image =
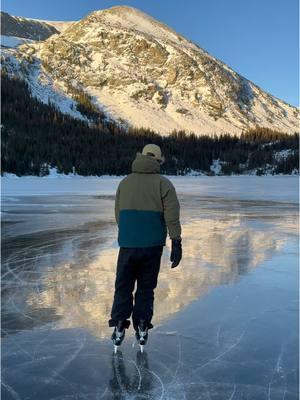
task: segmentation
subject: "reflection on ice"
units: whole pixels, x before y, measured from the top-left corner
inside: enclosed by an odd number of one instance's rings
[[[284,240],[277,237],[275,231],[271,236],[269,231],[261,232],[250,229],[241,217],[233,220],[214,221],[209,219],[194,220],[185,224],[183,229],[184,241],[184,258],[181,267],[176,270],[170,270],[169,251],[165,250],[158,286],[156,290],[155,311],[154,323],[159,323],[171,315],[181,310],[192,301],[207,293],[213,286],[235,282],[239,277],[252,269],[283,246]],[[105,249],[100,249],[99,254],[89,257],[89,249],[93,251],[92,244],[83,253],[80,245],[72,251],[74,255],[71,262],[66,262],[46,270],[41,280],[42,291],[32,291],[26,300],[31,309],[54,309],[60,318],[57,324],[57,328],[65,328],[84,327],[96,336],[104,338],[111,334],[107,325],[112,299],[115,275],[115,268],[118,248],[114,247],[115,239],[105,241]]]
[[[149,369],[148,355],[146,351],[142,353],[137,351],[136,356],[136,360],[131,359],[128,361],[124,357],[121,351],[112,355],[112,378],[109,382],[109,388],[112,393],[114,393],[115,398],[120,398],[128,396],[139,396],[142,391],[144,398],[163,398],[165,393],[164,385],[159,376],[154,372]],[[128,371],[134,367],[135,371]]]

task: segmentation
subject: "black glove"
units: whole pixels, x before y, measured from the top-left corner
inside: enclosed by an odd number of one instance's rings
[[[179,239],[172,239],[172,244],[170,260],[172,263],[171,268],[174,268],[178,266],[181,260],[182,256],[182,247],[181,242],[182,242],[181,238]]]

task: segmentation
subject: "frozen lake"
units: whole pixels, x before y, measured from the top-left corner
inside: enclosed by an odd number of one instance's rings
[[[131,327],[126,333],[126,338],[119,355],[114,357],[110,340],[111,328],[106,327],[112,301],[117,253],[117,231],[113,215],[114,193],[120,178],[3,178],[2,184],[2,399],[68,400],[127,399],[195,400],[200,399],[223,400],[298,399],[298,177],[176,177],[172,179],[179,193],[183,230],[183,261],[178,269],[170,270],[169,245],[165,247],[156,295],[154,322],[145,354],[139,353]]]

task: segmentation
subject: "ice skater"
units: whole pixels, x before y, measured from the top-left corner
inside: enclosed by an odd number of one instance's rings
[[[170,261],[172,262],[171,268],[177,267],[182,259],[180,208],[175,189],[172,183],[165,177],[160,175],[160,166],[164,160],[159,146],[152,144],[147,144],[143,149],[142,153],[137,153],[136,157],[132,164],[132,172],[120,182],[116,193],[115,206],[115,216],[119,230],[118,235],[119,251],[116,274],[114,298],[109,326],[114,328],[112,339],[116,351],[124,339],[125,335],[125,329],[129,328],[131,314],[134,329],[142,352],[148,338],[148,329],[154,328],[151,322],[153,314],[154,292],[157,282],[163,248],[166,243],[167,230],[172,242]],[[135,283],[137,284],[133,300],[133,294]]]

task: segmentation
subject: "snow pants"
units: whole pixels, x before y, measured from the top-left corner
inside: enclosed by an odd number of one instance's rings
[[[136,331],[140,320],[145,320],[149,328],[152,328],[151,320],[153,315],[154,289],[156,288],[162,253],[163,251],[163,246],[153,246],[155,247],[133,248],[120,248],[118,257],[116,274],[114,298],[109,326],[116,326],[119,320],[126,321],[125,325],[128,329],[130,323],[129,319],[132,313],[132,319],[134,328]],[[133,293],[136,282],[136,290],[133,297]]]

